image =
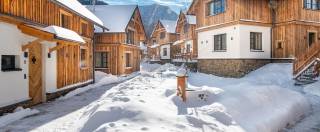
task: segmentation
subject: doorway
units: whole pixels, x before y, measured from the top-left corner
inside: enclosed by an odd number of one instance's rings
[[[42,81],[42,47],[40,43],[35,43],[37,44],[33,44],[33,46],[29,48],[29,95],[32,100],[32,105],[35,105],[41,103],[43,99],[43,91],[42,86],[43,88]]]

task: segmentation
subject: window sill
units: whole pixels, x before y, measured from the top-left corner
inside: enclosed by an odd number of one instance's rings
[[[3,69],[0,71],[5,72],[11,72],[18,71],[22,71],[22,69],[20,68],[15,68],[13,69]]]
[[[252,52],[265,52],[262,50],[249,50]]]
[[[211,51],[214,52],[227,52],[227,50],[213,50],[215,51]]]

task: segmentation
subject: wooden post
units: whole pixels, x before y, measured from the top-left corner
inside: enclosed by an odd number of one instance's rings
[[[186,102],[186,84],[187,76],[177,76],[177,96],[180,96],[182,98],[183,102]]]

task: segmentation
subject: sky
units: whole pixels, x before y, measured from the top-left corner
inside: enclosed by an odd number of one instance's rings
[[[192,1],[193,0],[102,0],[104,1],[111,5],[132,4],[144,5],[148,5],[156,3],[163,5],[168,6],[173,10],[178,13],[181,10],[185,10],[189,5]]]

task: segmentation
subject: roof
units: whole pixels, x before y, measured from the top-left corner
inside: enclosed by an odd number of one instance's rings
[[[58,39],[62,39],[75,42],[81,43],[85,43],[85,42],[80,35],[75,32],[71,30],[56,26],[50,26],[40,29],[41,30],[54,34]]]
[[[192,15],[186,15],[186,19],[188,23],[188,24],[192,24],[192,25],[196,24],[196,16]]]
[[[74,12],[80,15],[85,18],[90,20],[96,24],[102,27],[104,27],[104,25],[102,21],[86,8],[80,3],[76,0],[53,0],[51,1],[57,2],[63,6],[64,6]]]
[[[167,32],[172,33],[176,33],[175,28],[176,30],[177,22],[176,21],[168,20],[159,20],[160,22],[164,27]]]
[[[95,11],[93,11],[94,14],[102,20],[105,26],[109,28],[109,31],[104,31],[107,32],[127,32],[125,31],[134,13],[137,8],[137,5],[95,5]],[[102,30],[100,29],[98,29],[94,32],[102,32]],[[92,6],[87,6],[88,9],[92,9]]]

